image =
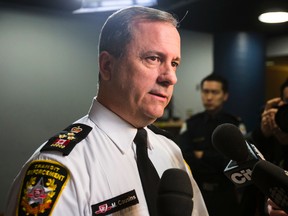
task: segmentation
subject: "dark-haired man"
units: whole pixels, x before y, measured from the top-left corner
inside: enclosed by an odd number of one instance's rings
[[[234,186],[224,174],[223,172],[229,160],[226,158],[213,147],[211,140],[212,133],[217,126],[224,123],[230,123],[239,127],[243,133],[246,133],[246,129],[241,119],[231,114],[224,111],[223,106],[228,98],[228,85],[227,80],[223,77],[214,73],[212,73],[203,79],[200,84],[201,90],[201,98],[205,111],[196,114],[187,119],[181,130],[179,140],[179,145],[186,161],[190,167],[194,177],[203,195],[208,211],[210,215],[215,216],[237,215],[239,211],[238,194]]]

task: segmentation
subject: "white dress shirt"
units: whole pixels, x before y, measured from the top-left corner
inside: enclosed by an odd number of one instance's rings
[[[147,216],[149,215],[137,167],[135,146],[133,140],[137,132],[137,129],[103,106],[94,98],[93,103],[89,111],[88,115],[75,122],[90,126],[92,129],[88,135],[73,148],[69,155],[65,156],[60,152],[54,151],[48,151],[40,152],[45,143],[32,155],[15,179],[11,188],[5,216],[16,215],[15,210],[22,207],[19,203],[22,197],[19,193],[27,186],[27,180],[22,181],[27,176],[26,171],[32,162],[45,161],[43,162],[54,163],[68,172],[66,181],[61,190],[56,195],[57,199],[53,201],[53,209],[45,209],[46,214],[49,210],[51,215],[61,216],[65,215],[74,216],[85,216],[98,215],[99,212],[108,215],[121,216]],[[170,168],[179,168],[187,171],[191,179],[193,190],[193,216],[204,216],[208,215],[202,196],[187,166],[184,162],[181,152],[177,145],[171,140],[162,135],[156,134],[148,128],[145,128],[148,136],[148,154],[160,177],[164,171]],[[128,203],[128,206],[121,209],[121,203]],[[134,203],[129,201],[137,199],[139,203]],[[115,211],[110,214],[109,211],[113,207]],[[114,205],[109,204],[109,200],[113,200]],[[129,197],[123,196],[128,192],[130,193]]]

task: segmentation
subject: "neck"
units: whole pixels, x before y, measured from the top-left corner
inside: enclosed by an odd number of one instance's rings
[[[210,110],[206,110],[206,111],[209,115],[214,116],[218,114],[222,109],[223,108],[218,108],[220,109]]]

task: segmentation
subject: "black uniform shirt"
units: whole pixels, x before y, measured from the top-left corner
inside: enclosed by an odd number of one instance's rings
[[[213,116],[210,115],[205,111],[192,116],[186,122],[187,130],[180,134],[179,141],[179,145],[183,153],[185,159],[188,164],[193,172],[201,172],[216,173],[220,172],[222,173],[229,161],[229,159],[225,157],[214,148],[212,144],[211,137],[214,130],[218,125],[225,123],[230,123],[242,128],[245,128],[243,123],[240,118],[237,117],[223,111],[220,112]],[[202,159],[197,159],[195,156],[194,151],[203,151],[204,153]]]

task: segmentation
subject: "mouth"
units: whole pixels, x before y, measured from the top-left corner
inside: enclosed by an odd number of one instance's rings
[[[164,94],[159,92],[155,92],[152,91],[148,93],[154,96],[163,100],[165,99],[166,101],[168,98],[168,96]]]

